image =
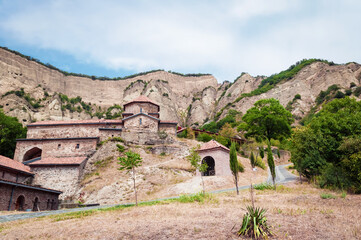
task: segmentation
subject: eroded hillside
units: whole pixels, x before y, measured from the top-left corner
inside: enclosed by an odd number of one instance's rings
[[[227,82],[218,85],[216,78],[209,74],[182,74],[157,70],[145,73],[140,73],[129,77],[113,79],[98,79],[93,76],[87,77],[81,74],[75,76],[37,62],[4,49],[0,48],[0,106],[7,115],[15,116],[25,125],[31,122],[43,120],[58,120],[104,118],[120,118],[123,104],[141,95],[145,95],[160,105],[160,119],[176,121],[181,125],[192,124],[199,126],[212,119],[219,119],[225,116],[229,109],[234,109],[244,113],[259,99],[272,98],[280,100],[281,104],[288,107],[297,120],[303,117],[315,106],[317,97],[321,91],[326,91],[331,85],[337,85],[341,92],[345,93],[360,86],[361,76],[361,65],[354,63],[339,65],[322,60],[309,60],[301,62],[275,76],[275,78],[297,69],[297,74],[282,79],[278,82],[267,82],[271,77],[259,76],[255,77],[243,72],[233,83]]]

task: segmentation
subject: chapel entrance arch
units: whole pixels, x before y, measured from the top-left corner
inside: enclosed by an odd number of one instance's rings
[[[40,148],[36,147],[33,148],[29,150],[24,154],[23,161],[27,161],[35,158],[41,157],[42,153],[42,150]]]
[[[24,211],[25,199],[26,198],[22,195],[21,195],[17,198],[15,206],[15,210],[20,211]]]
[[[39,201],[38,197],[36,197],[33,203],[33,207],[32,211],[39,211]]]
[[[214,176],[215,174],[215,162],[213,158],[214,157],[208,156],[207,155],[204,159],[203,157],[202,164],[205,163],[206,163],[208,167],[206,171],[203,173],[201,174],[204,176]]]

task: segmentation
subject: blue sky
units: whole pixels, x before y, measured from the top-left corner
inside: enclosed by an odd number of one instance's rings
[[[286,69],[291,65],[304,58],[320,58],[340,63],[355,61],[361,63],[361,1],[353,0],[236,0],[162,1],[158,0],[148,1],[144,0],[132,1],[110,0],[0,0],[0,45],[33,57],[66,71],[100,76],[117,77],[155,69],[163,69],[186,73],[212,73],[221,83],[224,79],[232,81],[244,71],[254,75],[270,75]]]

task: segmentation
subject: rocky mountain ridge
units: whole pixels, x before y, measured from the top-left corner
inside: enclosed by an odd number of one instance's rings
[[[300,119],[315,105],[315,101],[320,91],[325,91],[330,85],[337,84],[343,91],[352,85],[357,88],[361,83],[361,65],[356,63],[336,65],[316,61],[302,68],[296,75],[277,84],[271,89],[259,95],[249,96],[240,98],[241,94],[249,93],[258,88],[260,84],[266,77],[262,76],[254,77],[244,72],[233,83],[227,82],[218,84],[216,79],[211,75],[207,74],[184,75],[160,70],[144,73],[120,80],[100,80],[89,77],[66,75],[62,72],[48,67],[35,61],[29,60],[5,49],[0,48],[0,105],[6,114],[17,117],[25,125],[33,121],[50,120],[88,119],[94,117],[118,117],[123,104],[142,94],[147,96],[159,104],[161,108],[160,114],[162,120],[176,120],[183,126],[185,121],[189,124],[200,125],[210,119],[223,117],[229,109],[235,109],[244,113],[259,99],[272,97],[278,99],[285,106],[291,102],[298,93],[302,97],[292,102],[291,112]]]

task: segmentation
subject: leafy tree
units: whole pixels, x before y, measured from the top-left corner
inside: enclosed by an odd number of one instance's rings
[[[253,152],[252,150],[250,157],[250,162],[253,169],[255,167],[255,163],[256,161],[255,157],[253,153]]]
[[[221,135],[228,138],[231,138],[237,135],[237,131],[234,128],[233,129],[229,123],[226,123],[222,128],[219,133]]]
[[[351,163],[355,160],[349,160],[358,154],[354,152],[350,153],[344,146],[349,146],[352,150],[357,144],[357,140],[361,135],[361,102],[351,98],[347,97],[341,99],[336,99],[326,104],[320,112],[315,115],[307,126],[295,131],[292,138],[291,160],[300,174],[310,179],[318,179],[321,186],[330,186],[343,189],[346,188],[351,191],[361,192],[360,188],[354,174],[361,174],[357,168]]]
[[[4,114],[4,113],[0,108],[0,155],[7,156],[5,157],[13,158],[14,153],[16,145],[16,139],[21,138],[25,138],[26,136],[27,129],[21,126],[23,125],[18,122],[17,118],[8,116]]]
[[[246,131],[247,129],[246,137],[255,137],[257,140],[266,139],[269,141],[272,139],[281,139],[285,137],[289,137],[291,133],[291,125],[294,120],[291,113],[286,110],[279,102],[278,100],[272,98],[270,99],[263,99],[256,102],[252,108],[248,110],[246,114],[242,118],[247,124]]]
[[[207,171],[208,167],[208,165],[204,162],[201,161],[201,158],[197,151],[197,148],[192,148],[190,151],[190,155],[187,156],[187,160],[191,163],[191,165],[195,168],[201,173],[201,177],[203,190],[203,196],[205,193],[205,189],[203,177],[203,173]]]
[[[270,168],[271,175],[272,177],[273,185],[276,186],[275,183],[276,176],[275,169],[275,165],[272,152],[270,143],[269,143],[267,151],[268,151],[267,159],[269,168]]]
[[[234,142],[232,142],[230,150],[230,168],[234,177],[235,185],[236,185],[237,195],[239,195],[238,182],[238,174],[239,172],[243,172],[244,170],[243,166],[239,164],[237,157],[236,147]]]
[[[136,181],[136,176],[135,169],[140,166],[141,166],[142,163],[142,159],[139,154],[131,151],[126,151],[128,152],[125,152],[126,157],[118,157],[118,163],[121,167],[120,166],[118,170],[127,170],[127,174],[131,172],[132,176],[134,189],[136,204],[136,206],[138,206],[137,193],[136,188],[136,184],[135,179]]]
[[[202,133],[198,135],[197,138],[198,141],[207,142],[211,140],[212,140],[212,136],[208,135],[210,134],[204,133]]]
[[[261,158],[263,159],[264,157],[264,150],[263,146],[260,146],[259,149],[259,153]]]

